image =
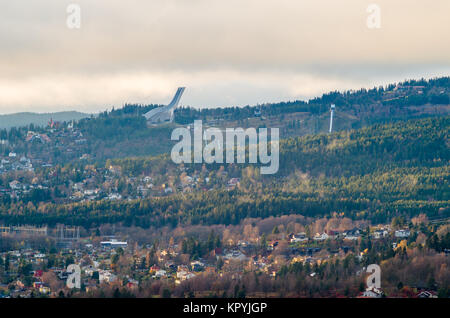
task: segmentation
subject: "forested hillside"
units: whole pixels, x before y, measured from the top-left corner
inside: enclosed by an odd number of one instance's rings
[[[195,119],[203,120],[204,125],[223,128],[230,127],[278,127],[282,139],[294,137],[328,132],[330,104],[336,104],[334,131],[355,129],[379,123],[386,123],[424,117],[443,116],[450,114],[450,77],[443,77],[429,80],[413,80],[381,87],[342,92],[330,92],[308,101],[292,101],[243,107],[211,108],[196,109],[189,107],[181,107],[175,111],[175,124],[147,127],[143,114],[159,105],[136,105],[126,104],[121,108],[99,114],[96,118],[83,119],[76,125],[86,137],[89,152],[96,161],[122,157],[156,155],[166,153],[170,150],[173,144],[170,139],[171,130],[178,125],[192,124]]]
[[[356,130],[331,134],[291,138],[280,143],[280,170],[278,174],[262,177],[257,166],[225,165],[186,165],[182,167],[173,164],[168,156],[149,158],[119,159],[107,163],[120,167],[123,174],[129,177],[148,175],[162,183],[179,178],[184,174],[198,175],[200,180],[208,180],[212,187],[210,191],[197,190],[191,193],[177,192],[170,196],[127,201],[99,201],[58,205],[43,201],[37,206],[16,202],[3,202],[1,218],[6,224],[45,223],[52,225],[57,223],[74,224],[90,227],[105,223],[121,222],[125,225],[136,225],[141,227],[184,224],[235,224],[248,217],[264,217],[287,214],[301,214],[307,216],[326,216],[335,213],[357,219],[367,219],[376,222],[386,222],[395,217],[403,216],[407,218],[423,212],[431,218],[449,217],[450,189],[449,185],[450,173],[449,165],[450,153],[448,136],[450,124],[450,117],[440,117],[378,125]],[[226,191],[227,179],[234,176],[240,178],[240,184],[235,190]]]
[[[270,116],[300,112],[318,116],[329,112],[329,104],[335,104],[339,112],[343,112],[350,116],[356,116],[352,122],[356,128],[365,123],[370,123],[391,121],[395,118],[402,119],[418,116],[426,116],[449,112],[449,107],[440,107],[431,109],[427,106],[434,105],[450,106],[450,77],[444,77],[427,80],[411,80],[385,86],[341,92],[336,91],[323,94],[322,96],[305,101],[300,100],[243,107],[208,109],[197,110],[192,108],[182,108],[176,111],[176,120],[180,123],[190,123],[195,119],[211,117],[216,118],[225,118],[231,120],[236,120],[254,116],[255,109],[260,109],[263,116]]]
[[[258,128],[262,127],[279,128],[281,139],[287,139],[292,137],[321,134],[328,131],[330,114],[329,110],[330,104],[336,104],[333,127],[335,131],[345,131],[364,127],[379,123],[387,123],[417,118],[446,116],[450,115],[450,77],[444,77],[430,80],[413,80],[381,87],[343,92],[331,92],[307,101],[291,101],[253,106],[239,107],[194,109],[189,107],[181,107],[175,111],[175,123],[158,126],[148,126],[142,115],[159,105],[137,105],[125,104],[123,107],[88,117],[81,113],[25,114],[4,115],[4,129],[0,129],[1,151],[6,155],[12,151],[24,153],[31,157],[39,158],[54,164],[63,164],[69,161],[75,162],[87,153],[93,162],[104,161],[108,159],[142,156],[153,156],[168,153],[174,144],[170,139],[172,130],[177,126],[191,124],[197,119],[202,119],[205,127],[253,127]],[[27,141],[30,131],[48,135],[51,141],[36,145]],[[27,124],[21,119],[32,115],[40,120],[35,124]],[[51,117],[59,122],[56,130],[49,127],[44,127]],[[74,140],[67,140],[66,136],[71,134],[74,130],[78,133]],[[74,129],[68,129],[68,123],[73,119],[79,119],[74,125]],[[70,152],[65,151],[66,145],[76,141],[78,144],[70,146]]]

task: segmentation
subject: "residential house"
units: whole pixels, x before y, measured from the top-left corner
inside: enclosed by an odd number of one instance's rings
[[[383,229],[378,229],[373,232],[372,237],[375,239],[380,239],[387,236],[389,234],[387,230]]]
[[[110,272],[111,271],[106,270],[103,270],[99,271],[99,279],[100,283],[104,282],[105,283],[111,283],[117,280],[117,276]]]
[[[307,237],[305,232],[299,232],[301,233],[293,234],[290,240],[291,243],[303,242],[307,242],[308,241],[308,237]]]
[[[402,229],[400,230],[396,230],[395,233],[395,237],[398,238],[406,238],[410,236],[410,231],[406,229]]]
[[[165,270],[160,270],[162,269],[158,270],[157,270],[153,276],[155,278],[161,278],[166,277],[167,273]]]
[[[321,233],[323,234],[316,233],[316,234],[313,239],[316,241],[324,241],[328,239],[329,237],[327,233]]]
[[[354,228],[354,229],[344,232],[344,239],[347,240],[358,240],[358,239],[361,235],[361,230],[357,228]]]

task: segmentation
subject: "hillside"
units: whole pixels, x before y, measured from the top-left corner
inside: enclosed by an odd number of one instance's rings
[[[90,117],[90,114],[83,113],[75,111],[63,111],[65,112],[43,113],[38,113],[26,112],[16,113],[12,114],[0,115],[0,129],[9,129],[13,127],[21,127],[30,125],[39,126],[46,126],[50,120],[62,122],[67,122],[73,120],[77,121],[83,118]]]
[[[89,148],[93,151],[92,156],[98,160],[136,156],[158,155],[169,152],[173,144],[170,140],[170,134],[174,127],[189,124],[198,119],[204,120],[202,125],[221,128],[234,127],[278,127],[280,131],[280,138],[285,139],[292,137],[324,133],[328,131],[330,114],[329,109],[331,103],[336,104],[334,131],[343,131],[360,128],[379,123],[387,123],[412,119],[450,115],[450,77],[429,80],[407,81],[382,87],[343,92],[331,92],[307,101],[297,101],[241,107],[209,109],[180,108],[175,111],[175,124],[147,128],[142,114],[158,105],[126,105],[122,108],[100,114],[98,118],[81,120],[77,125],[88,140]]]
[[[183,167],[173,164],[166,155],[154,158],[120,159],[107,163],[107,167],[114,165],[120,173],[119,186],[123,194],[133,193],[131,181],[143,176],[149,176],[157,186],[171,184],[175,193],[169,196],[161,194],[135,200],[101,200],[68,204],[52,204],[53,200],[39,203],[39,210],[28,203],[11,205],[5,200],[0,209],[3,213],[0,218],[6,223],[47,223],[53,225],[57,223],[75,224],[91,227],[99,224],[120,222],[126,225],[136,225],[141,227],[183,224],[236,224],[248,217],[266,217],[287,214],[300,214],[308,216],[329,216],[335,212],[353,219],[363,219],[386,223],[394,217],[404,216],[408,218],[423,213],[431,217],[449,217],[450,195],[449,189],[450,175],[449,165],[450,153],[448,138],[450,122],[449,116],[381,125],[332,134],[291,138],[281,142],[280,149],[281,172],[272,176],[260,176],[254,166],[187,165]],[[72,175],[77,178],[85,172],[92,177],[99,178],[100,168],[78,166],[78,173],[66,168],[58,169],[57,179],[67,183]],[[188,193],[177,184],[186,174],[198,178],[198,186]],[[230,177],[240,177],[240,183],[235,190],[226,191],[227,183]]]
[[[208,118],[219,120],[242,120],[254,116],[255,110],[261,110],[261,117],[268,117],[285,114],[301,113],[313,116],[320,116],[329,113],[330,104],[336,104],[336,113],[344,114],[346,123],[341,123],[341,128],[357,128],[372,123],[392,121],[394,119],[404,119],[435,115],[450,114],[450,77],[442,77],[428,80],[410,80],[385,86],[341,92],[336,91],[326,93],[319,97],[304,101],[291,101],[276,103],[271,103],[253,106],[229,108],[206,109],[198,110],[190,108],[182,108],[177,111],[177,123],[190,123],[193,119]],[[321,124],[312,123],[311,132],[316,133],[323,131]]]

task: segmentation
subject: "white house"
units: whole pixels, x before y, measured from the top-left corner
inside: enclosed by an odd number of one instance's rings
[[[165,194],[173,193],[173,189],[170,187],[168,187],[164,189]]]
[[[375,287],[371,286],[373,287],[368,287],[364,293],[363,292],[362,297],[379,298],[380,298],[383,296],[383,292],[379,289]]]
[[[324,241],[328,239],[329,238],[328,234],[324,233],[321,234],[317,233],[316,234],[313,239],[317,241]]]
[[[119,200],[123,197],[120,194],[116,193],[111,193],[108,195],[108,199],[111,200]]]
[[[127,242],[123,241],[117,241],[116,239],[112,239],[109,241],[104,241],[100,242],[101,246],[105,248],[126,248],[127,246]]]
[[[308,238],[304,232],[299,232],[301,233],[294,234],[291,239],[290,242],[293,243],[300,242],[304,242],[308,241]]]
[[[165,277],[167,273],[165,272],[167,271],[163,270],[159,269],[161,270],[157,270],[154,275],[155,278],[160,278]]]
[[[205,266],[205,264],[199,261],[193,261],[192,263],[191,261],[191,266],[192,270],[197,271],[201,271]]]
[[[387,236],[388,235],[388,231],[386,230],[377,230],[373,232],[372,237],[375,239],[379,239]]]
[[[345,237],[343,238],[346,240],[358,240],[358,239],[361,235],[360,230],[356,228],[353,229],[348,231],[347,230],[344,234]]]
[[[16,180],[12,181],[9,184],[10,188],[14,190],[17,190],[22,188],[20,182]]]
[[[106,283],[110,283],[116,281],[117,277],[117,276],[112,273],[111,272],[106,270],[103,270],[99,272],[99,279],[100,283],[104,282]]]
[[[241,252],[237,250],[233,250],[224,255],[224,259],[231,260],[236,260],[243,261],[247,259],[247,257]]]
[[[410,236],[410,231],[405,229],[401,229],[403,230],[396,230],[395,233],[395,237],[400,238],[406,238]]]

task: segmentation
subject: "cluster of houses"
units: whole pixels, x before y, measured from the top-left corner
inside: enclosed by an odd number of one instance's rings
[[[61,153],[73,156],[81,152],[85,151],[85,145],[87,141],[83,136],[81,131],[73,127],[73,122],[69,123],[66,129],[61,129],[61,123],[50,120],[45,132],[28,131],[23,141],[16,140],[13,145],[8,139],[0,140],[0,143],[10,149],[22,148],[21,143],[32,144],[36,143],[43,144],[49,144]],[[8,155],[1,160],[0,171],[4,172],[9,171],[16,171],[20,170],[33,171],[33,167],[50,167],[52,159],[50,155],[54,152],[50,152],[45,148],[37,148],[31,153],[29,153],[29,160],[25,154],[19,155],[12,149]]]
[[[83,136],[82,132],[69,123],[67,127],[61,127],[60,123],[51,120],[44,132],[29,131],[22,142],[31,144],[36,143],[48,144],[55,151],[48,151],[47,147],[37,147],[33,153],[19,154],[12,150],[0,160],[0,173],[23,171],[34,173],[37,168],[47,168],[48,173],[40,175],[41,169],[32,180],[25,181],[14,174],[10,174],[10,178],[19,178],[9,180],[7,184],[0,187],[0,195],[8,196],[14,199],[20,199],[33,188],[48,189],[50,185],[64,190],[58,198],[58,202],[73,202],[103,200],[139,199],[151,196],[166,196],[174,193],[212,190],[214,186],[208,176],[201,176],[196,172],[189,175],[183,166],[177,167],[179,176],[167,176],[166,180],[155,180],[150,176],[130,176],[122,172],[122,168],[116,164],[108,167],[95,167],[89,164],[90,155],[86,153],[86,147],[87,141]],[[91,168],[76,172],[76,178],[60,176],[61,171],[53,164],[56,159],[52,157],[55,152],[67,160],[77,159],[82,162],[86,159],[86,165]],[[221,171],[221,177],[226,180],[224,185],[227,190],[232,190],[239,186],[240,178],[228,177],[227,171]],[[17,149],[21,145],[10,145],[8,140],[1,140],[10,149]],[[118,180],[125,181],[125,187],[118,188]],[[179,180],[176,182],[168,182],[169,179]]]
[[[43,295],[48,295],[54,292],[44,279],[44,274],[48,272],[54,273],[57,278],[60,282],[60,288],[64,288],[70,273],[67,270],[67,259],[71,259],[75,264],[79,264],[81,268],[84,285],[87,291],[90,289],[96,288],[101,284],[110,284],[118,281],[118,277],[113,271],[111,267],[111,259],[112,255],[116,254],[116,248],[126,248],[128,243],[114,240],[102,241],[97,248],[92,244],[86,244],[78,248],[61,250],[57,252],[49,253],[43,253],[40,251],[28,248],[0,253],[0,257],[3,263],[8,262],[7,271],[0,272],[1,281],[10,280],[9,284],[0,284],[0,295],[8,294],[13,297],[31,297],[32,293]],[[28,264],[31,270],[28,276],[24,279],[24,274],[21,268],[24,264]],[[136,281],[130,278],[129,282],[137,284]],[[92,277],[96,278],[94,281]]]
[[[48,182],[40,182],[37,178],[33,178],[30,182],[21,182],[15,179],[9,182],[8,182],[7,186],[0,186],[0,194],[3,196],[7,196],[13,199],[19,199],[26,195],[34,189],[49,189]]]
[[[311,239],[314,241],[325,241],[329,239],[341,239],[349,241],[354,241],[358,240],[361,236],[362,230],[358,228],[352,228],[354,229],[338,231],[340,230],[326,230],[322,233],[316,233]],[[388,236],[392,233],[395,238],[406,238],[410,236],[410,229],[401,229],[393,231],[391,230],[390,226],[383,226],[381,227],[377,227],[371,230],[370,237],[373,239],[380,239]],[[305,232],[300,232],[296,234],[291,234],[290,239],[290,243],[304,243],[309,241],[310,239]]]
[[[133,199],[140,199],[152,196],[157,197],[170,195],[176,192],[191,192],[196,190],[207,191],[211,189],[209,183],[211,178],[207,177],[203,178],[196,174],[190,176],[184,173],[179,177],[180,181],[173,185],[167,183],[155,184],[154,179],[150,176],[146,176],[132,177],[123,175],[121,167],[116,165],[110,165],[107,169],[99,168],[92,169],[83,172],[83,180],[75,183],[70,182],[72,189],[72,193],[69,197],[71,201],[88,201],[105,199],[110,200]],[[127,193],[120,192],[117,186],[107,188],[103,188],[102,184],[106,183],[114,185],[121,178],[127,183]],[[229,190],[234,189],[239,183],[239,178],[230,178],[225,186]],[[98,182],[99,177],[103,182]]]
[[[2,264],[8,262],[7,271],[0,271],[0,281],[10,280],[8,284],[0,284],[0,297],[7,295],[11,297],[30,297],[38,295],[56,295],[44,278],[46,272],[54,273],[60,283],[60,288],[64,288],[70,273],[66,271],[67,259],[80,266],[83,286],[87,292],[97,289],[102,285],[117,284],[131,288],[139,287],[140,279],[146,276],[156,280],[163,279],[170,279],[176,284],[191,279],[204,272],[216,272],[214,265],[202,260],[193,260],[186,264],[177,263],[172,259],[179,255],[175,250],[179,245],[166,249],[157,249],[158,263],[148,268],[141,266],[149,247],[138,246],[132,257],[134,262],[133,275],[122,275],[116,272],[112,260],[114,255],[118,253],[119,249],[132,253],[127,242],[114,239],[109,239],[94,244],[85,239],[83,243],[78,243],[76,248],[67,248],[49,253],[43,253],[37,250],[27,248],[0,253]],[[28,279],[24,279],[20,269],[23,264],[29,264],[30,270]]]
[[[309,237],[304,231],[284,237],[285,243],[278,239],[266,243],[266,251],[261,251],[260,241],[247,241],[227,242],[224,247],[214,249],[206,259],[191,259],[181,258],[180,246],[176,244],[166,247],[140,246],[134,243],[132,248],[126,241],[111,238],[93,243],[88,238],[77,243],[76,248],[67,248],[52,252],[52,254],[26,248],[2,253],[0,255],[3,264],[8,260],[8,271],[0,271],[1,281],[5,281],[5,277],[9,277],[9,283],[0,285],[0,295],[28,297],[34,292],[43,295],[56,295],[43,278],[46,272],[53,272],[60,281],[63,289],[69,273],[66,271],[67,259],[81,267],[83,286],[87,292],[97,289],[104,285],[118,284],[131,289],[138,287],[142,279],[165,280],[176,285],[204,274],[214,273],[218,276],[228,272],[237,277],[245,271],[259,271],[276,278],[282,266],[299,262],[313,266],[325,262],[338,253],[343,256],[350,252],[356,252],[353,242],[363,236],[363,230],[356,228],[344,231],[328,230],[323,233],[317,233]],[[374,239],[389,237],[400,241],[411,235],[408,229],[391,230],[390,226],[379,226],[370,229],[370,236]],[[125,275],[116,268],[113,259],[117,253],[125,253],[132,258],[131,272],[127,270]],[[335,251],[324,245],[325,241],[338,239],[349,242]],[[382,289],[368,288],[358,297],[383,297]],[[30,264],[31,278],[27,281],[20,279],[20,269],[23,264]],[[153,249],[155,257],[152,264],[148,264],[149,249]],[[364,258],[365,250],[356,257]],[[276,252],[283,245],[284,253]],[[218,265],[219,261],[226,265],[223,267]],[[310,276],[315,277],[316,273],[310,272]],[[429,297],[435,296],[432,292]],[[428,296],[424,294],[419,297]]]
[[[7,156],[1,158],[0,163],[0,172],[3,173],[11,171],[34,171],[33,164],[37,165],[41,163],[38,159],[37,161],[26,157],[25,155],[19,155],[15,152],[9,152]]]

